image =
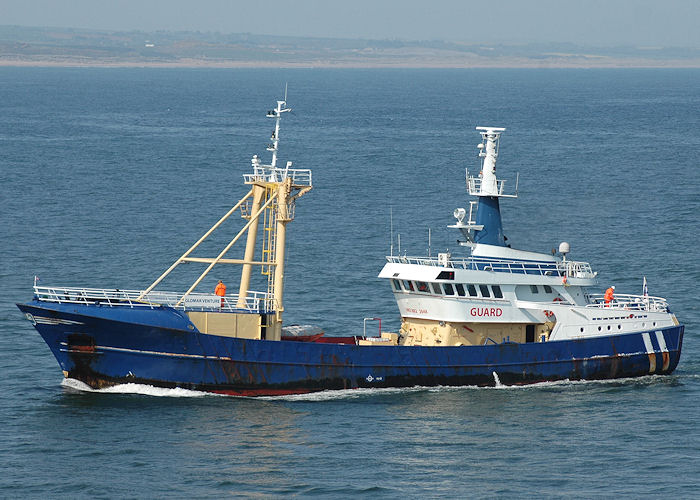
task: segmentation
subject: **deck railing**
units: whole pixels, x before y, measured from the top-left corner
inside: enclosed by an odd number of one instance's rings
[[[663,298],[639,295],[623,294],[615,294],[613,299],[610,303],[606,304],[604,298],[604,294],[588,294],[589,304],[585,307],[592,308],[614,308],[635,311],[650,311],[669,312],[667,300]]]
[[[480,177],[475,177],[467,177],[467,181],[468,191],[470,195],[477,195],[481,194],[481,190],[482,180]],[[496,179],[496,190],[499,195],[503,195],[505,187],[506,179]]]
[[[589,263],[576,261],[556,262],[548,262],[526,261],[486,258],[482,257],[472,257],[460,259],[451,259],[447,261],[447,266],[437,258],[427,257],[387,256],[387,261],[393,263],[399,263],[456,268],[460,269],[489,271],[519,274],[528,274],[548,276],[566,276],[572,278],[586,278],[590,279],[596,276]]]
[[[250,291],[240,305],[238,294],[224,296],[222,305],[221,297],[211,293],[190,293],[179,306],[175,306],[185,294],[177,292],[152,291],[140,298],[143,290],[132,290],[54,287],[34,286],[35,297],[42,301],[63,303],[86,304],[98,304],[116,307],[147,307],[154,308],[163,305],[185,310],[206,311],[242,311],[258,313],[264,313],[273,311],[273,300],[267,293]]]
[[[254,174],[243,174],[245,183],[262,182],[281,182],[288,178],[292,178],[292,185],[297,186],[312,186],[312,174],[310,169],[272,168],[268,166],[259,165],[254,167]]]

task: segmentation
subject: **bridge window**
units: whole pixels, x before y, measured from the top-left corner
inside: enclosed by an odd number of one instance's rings
[[[536,285],[530,285],[530,289],[533,294],[535,294],[539,293],[538,286]]]
[[[490,297],[489,289],[487,285],[479,285],[479,287],[482,297],[488,298],[489,297]]]
[[[448,283],[444,283],[443,286],[444,290],[446,295],[454,295],[453,285],[452,287],[452,285]]]
[[[464,286],[462,284],[458,283],[454,285],[458,295],[463,297],[465,294]]]
[[[431,283],[431,284],[433,291],[434,294],[440,295],[443,293],[442,288],[440,283]]]
[[[405,291],[414,291],[414,287],[412,282],[408,280],[404,280],[403,282],[403,286]]]
[[[469,294],[469,296],[474,297],[478,296],[476,288],[473,284],[468,284],[467,286],[467,290]]]
[[[399,281],[395,279],[392,279],[391,282],[393,290],[398,291],[402,290],[401,289],[401,287]]]
[[[493,296],[496,298],[503,298],[503,295],[501,289],[499,285],[493,285],[492,288]]]
[[[417,290],[420,292],[429,293],[429,291],[427,283],[419,281],[417,281],[416,284]]]
[[[548,285],[544,285],[543,288],[545,293],[549,294],[553,293],[553,292],[552,288]]]

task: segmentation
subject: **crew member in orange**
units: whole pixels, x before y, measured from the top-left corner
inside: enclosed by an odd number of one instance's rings
[[[614,294],[615,286],[613,285],[607,289],[604,295],[604,300],[607,307],[614,299]]]
[[[217,285],[215,289],[215,294],[221,297],[221,302],[220,307],[223,308],[225,299],[224,298],[226,294],[226,287],[222,280],[219,280]]]

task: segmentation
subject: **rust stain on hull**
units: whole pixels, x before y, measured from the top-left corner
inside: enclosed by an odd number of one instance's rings
[[[651,352],[653,353],[648,353],[649,363],[650,367],[649,368],[649,373],[651,374],[655,373],[656,369],[656,353]]]

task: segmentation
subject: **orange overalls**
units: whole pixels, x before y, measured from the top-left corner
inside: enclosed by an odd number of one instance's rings
[[[604,297],[605,304],[608,304],[614,300],[614,292],[612,288],[613,287],[611,287],[606,290]]]
[[[216,295],[221,297],[221,306],[223,309],[225,300],[224,298],[226,294],[226,286],[222,283],[224,282],[219,282],[216,287],[215,289],[215,293]]]

